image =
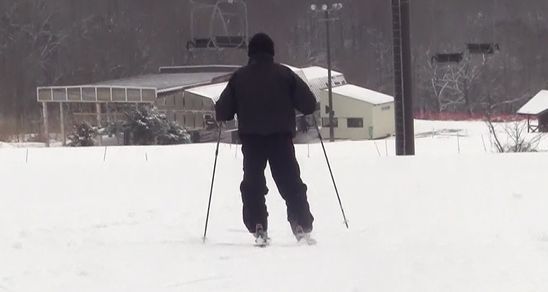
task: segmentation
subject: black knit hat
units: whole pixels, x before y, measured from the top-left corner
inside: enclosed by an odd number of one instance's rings
[[[267,34],[263,33],[256,33],[251,39],[249,43],[248,50],[248,56],[251,57],[257,54],[264,53],[264,54],[268,54],[274,56],[275,54],[274,47],[274,43],[273,41]]]

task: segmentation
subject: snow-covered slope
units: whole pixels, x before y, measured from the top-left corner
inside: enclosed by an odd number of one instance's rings
[[[155,147],[70,148],[0,148],[0,291],[356,291],[548,291],[548,168],[548,156],[545,152],[503,155],[491,153],[486,128],[480,123],[417,121],[417,157],[393,157],[394,141],[339,142],[326,145],[350,225],[349,231],[345,228],[320,144],[298,145],[297,153],[315,217],[315,236],[319,242],[316,246],[298,246],[285,220],[285,206],[269,176],[269,201],[271,246],[263,249],[253,247],[251,237],[242,226],[238,185],[241,178],[241,154],[236,146],[221,145],[207,243],[201,242],[214,156],[214,144]]]

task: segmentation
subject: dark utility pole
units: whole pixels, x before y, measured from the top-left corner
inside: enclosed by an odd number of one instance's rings
[[[324,20],[326,24],[326,38],[327,56],[328,78],[327,87],[328,85],[328,98],[329,124],[330,142],[334,142],[335,137],[334,132],[334,112],[333,108],[332,85],[331,55],[330,38],[330,22],[336,19],[330,17],[330,13],[342,9],[343,5],[340,3],[335,3],[330,6],[326,4],[320,6],[315,4],[311,5],[311,10],[315,12],[323,12]]]
[[[392,0],[393,31],[394,53],[395,94],[395,113],[396,135],[396,155],[415,155],[414,128],[413,104],[412,93],[412,76],[411,57],[410,34],[410,14],[409,10],[410,0]]]

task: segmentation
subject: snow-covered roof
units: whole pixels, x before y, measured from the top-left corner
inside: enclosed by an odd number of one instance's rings
[[[535,115],[541,114],[542,113],[548,110],[548,90],[542,90],[530,100],[523,106],[518,110],[518,114]]]
[[[232,73],[241,67],[240,65],[189,65],[185,66],[164,66],[159,68],[159,73],[204,73],[208,72],[213,73],[223,72],[228,73]]]
[[[187,92],[208,98],[212,99],[213,101],[217,101],[223,91],[227,87],[228,82],[219,83],[195,87],[186,90]],[[296,73],[301,78],[305,77],[302,69],[286,64],[282,64],[290,69]],[[305,82],[307,81],[303,79]]]
[[[286,64],[282,64],[282,65],[287,67],[293,71],[296,74],[306,83],[310,85],[308,80],[304,73],[303,69],[299,68]]]
[[[302,69],[297,67],[296,67],[283,63],[284,64],[280,64],[282,65],[289,68],[290,69],[295,72],[302,71]]]
[[[332,91],[336,94],[366,102],[373,104],[383,104],[387,103],[394,102],[394,97],[375,91],[361,87],[349,84],[333,87]],[[327,89],[323,90],[323,91],[327,92]]]
[[[213,79],[219,77],[227,75],[227,72],[201,72],[199,73],[168,73],[152,74],[137,76],[114,80],[105,81],[97,83],[96,85],[118,86],[123,87],[135,86],[156,88],[159,93],[183,89],[188,87],[211,83]]]
[[[327,78],[328,76],[328,70],[325,68],[317,66],[313,66],[311,67],[303,68],[301,69],[308,80],[318,79],[319,78]],[[335,71],[332,70],[332,76],[343,75],[342,73]]]
[[[186,92],[212,99],[213,101],[217,101],[222,93],[226,87],[228,83],[229,82],[222,82],[224,83],[220,83],[202,86],[196,87],[189,89],[186,90]]]

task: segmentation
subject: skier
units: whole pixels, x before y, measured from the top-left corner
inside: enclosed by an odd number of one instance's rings
[[[301,179],[299,166],[295,156],[293,140],[296,130],[296,118],[295,109],[306,115],[315,112],[317,100],[305,82],[290,69],[274,61],[274,43],[267,34],[258,33],[250,40],[248,48],[249,63],[233,74],[215,106],[217,122],[233,120],[235,113],[238,118],[238,130],[242,146],[244,175],[240,187],[243,206],[243,220],[246,227],[255,237],[259,245],[268,244],[268,214],[264,196],[268,193],[264,171],[268,161],[272,175],[277,187],[287,206],[287,217],[293,233],[298,241],[305,240],[311,242],[310,234],[313,228],[313,220],[306,194],[307,187]]]

